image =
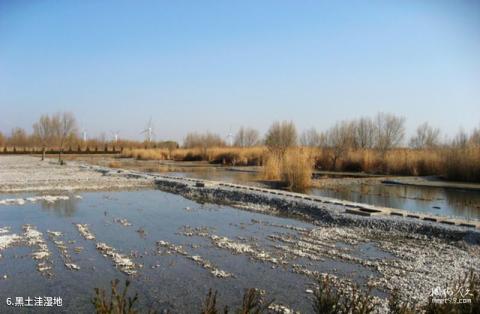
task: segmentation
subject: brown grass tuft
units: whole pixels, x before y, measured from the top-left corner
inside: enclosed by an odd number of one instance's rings
[[[268,180],[280,180],[281,176],[281,170],[282,162],[281,158],[278,154],[270,153],[266,155],[263,166],[262,171],[262,175],[263,179]]]
[[[281,166],[281,177],[283,181],[287,184],[290,190],[300,192],[304,191],[311,186],[312,180],[313,160],[309,154],[301,149],[291,149],[286,152],[283,158]]]
[[[466,147],[464,148],[455,148],[447,149],[444,155],[445,157],[444,164],[446,177],[451,180],[474,182],[480,182],[480,147]]]
[[[108,166],[108,167],[113,168],[119,168],[121,167],[121,163],[117,161],[113,161],[109,163]]]
[[[264,180],[280,180],[285,183],[290,190],[301,192],[311,186],[311,184],[314,160],[312,156],[311,151],[300,148],[291,148],[283,154],[272,152],[266,153],[262,174]]]
[[[121,154],[122,157],[132,158],[140,160],[164,160],[169,159],[170,152],[166,149],[124,149]]]

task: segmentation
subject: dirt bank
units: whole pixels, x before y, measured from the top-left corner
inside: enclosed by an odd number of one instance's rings
[[[73,161],[68,161],[66,165],[59,165],[55,159],[49,159],[42,161],[38,157],[12,155],[14,156],[0,156],[0,192],[6,193],[13,192],[41,191],[90,190],[104,190],[148,186],[152,184],[152,180],[148,180],[143,178],[130,178],[123,176],[106,176],[99,172],[92,171],[89,167]]]

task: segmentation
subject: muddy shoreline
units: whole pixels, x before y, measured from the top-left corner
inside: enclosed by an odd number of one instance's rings
[[[19,155],[15,156],[0,156],[0,193],[42,192],[51,191],[71,191],[80,190],[85,191],[126,189],[152,186],[152,181],[147,179],[130,180],[132,179],[122,176],[103,176],[99,171],[94,171],[87,165],[73,161],[69,161],[64,165],[59,165],[58,161],[51,159],[47,159],[43,162],[37,157]]]
[[[155,181],[159,189],[184,196],[191,199],[203,201],[227,203],[244,208],[251,207],[255,210],[259,210],[271,213],[304,219],[315,224],[325,226],[337,226],[362,227],[379,230],[404,232],[406,234],[413,233],[441,238],[456,241],[462,240],[472,244],[480,244],[480,234],[479,230],[463,227],[451,226],[407,218],[399,218],[392,216],[376,216],[370,217],[354,216],[344,213],[345,206],[332,204],[323,204],[304,199],[300,200],[277,196],[271,196],[261,192],[232,189],[225,187],[220,188],[216,187],[211,188],[207,187],[198,188],[193,184],[186,183],[176,179],[160,178]]]

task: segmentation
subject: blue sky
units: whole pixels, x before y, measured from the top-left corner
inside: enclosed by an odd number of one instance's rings
[[[300,130],[315,127],[320,130],[326,129],[336,121],[374,114],[380,111],[406,116],[409,131],[424,121],[441,128],[444,133],[453,134],[461,127],[467,130],[480,125],[480,1],[373,1],[67,1],[0,1],[0,131],[7,133],[14,125],[29,129],[40,114],[59,111],[73,111],[90,136],[119,130],[121,137],[141,138],[140,131],[152,116],[158,138],[181,140],[188,131],[209,131],[226,134],[242,125],[254,127],[264,132],[274,120],[293,120]]]

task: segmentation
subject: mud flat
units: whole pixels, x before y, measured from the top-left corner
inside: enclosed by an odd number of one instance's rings
[[[58,191],[81,190],[106,190],[119,189],[151,185],[151,180],[122,176],[105,176],[100,172],[92,171],[89,167],[73,161],[67,161],[67,165],[59,165],[57,161],[53,159],[41,161],[39,157],[25,156],[0,156],[0,192],[8,193],[13,192],[40,191]]]

